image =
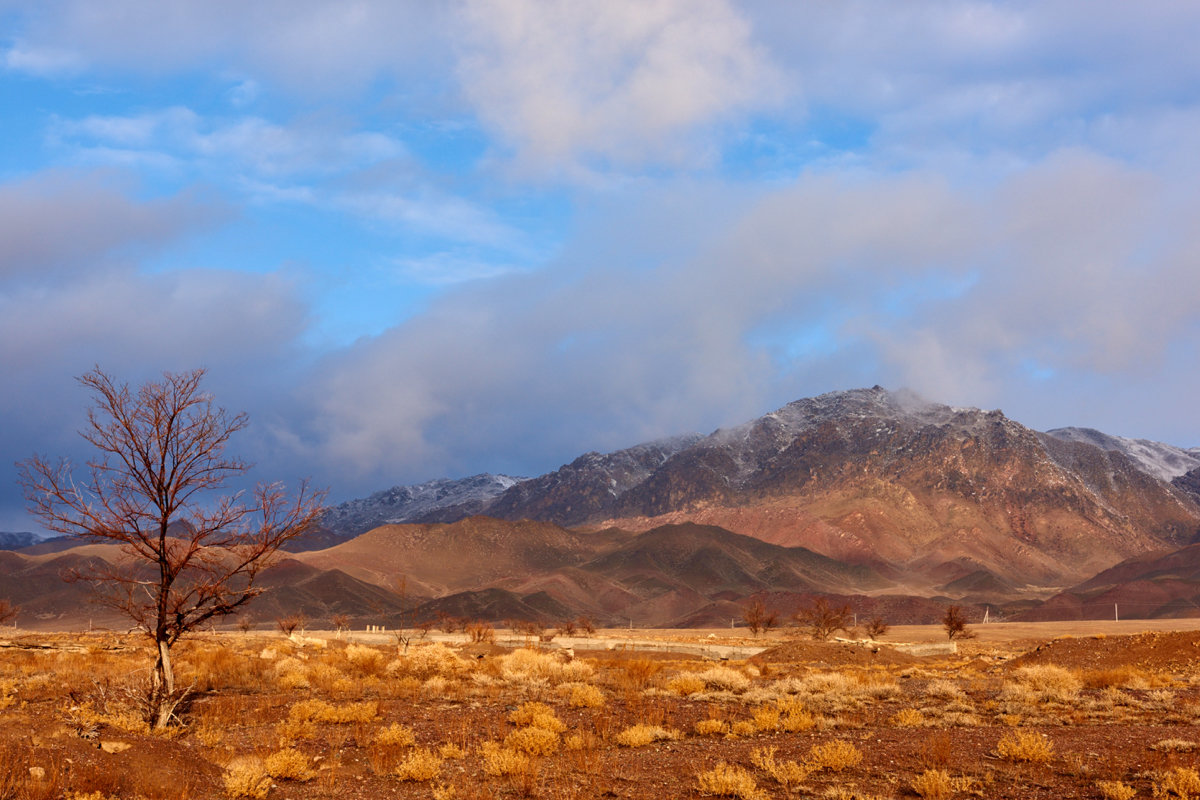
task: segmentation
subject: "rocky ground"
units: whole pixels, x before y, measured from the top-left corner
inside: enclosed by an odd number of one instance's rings
[[[194,690],[175,727],[151,734],[138,717],[138,681],[148,657],[140,642],[113,635],[13,635],[0,654],[0,797],[72,799],[237,797],[312,798],[668,797],[1003,798],[1191,797],[1200,794],[1200,631],[965,642],[958,653],[918,658],[889,648],[779,637],[753,659],[721,661],[661,651],[646,653],[599,638],[595,647],[553,652],[480,643],[451,646],[421,641],[368,644],[311,636],[299,643],[276,636],[207,635],[177,647],[181,682]]]

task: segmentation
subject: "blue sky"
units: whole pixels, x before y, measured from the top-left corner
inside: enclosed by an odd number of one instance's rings
[[[610,450],[654,437],[738,423],[802,396],[867,385],[907,386],[938,402],[995,408],[1036,429],[1075,424],[1187,446],[1200,446],[1193,401],[1200,389],[1200,154],[1200,7],[1190,2],[727,2],[723,0],[492,0],[309,2],[0,1],[0,454],[0,529],[30,529],[10,464],[35,452],[85,458],[76,434],[88,399],[73,379],[95,365],[131,382],[201,365],[220,404],[250,413],[252,425],[234,445],[264,479],[311,477],[338,501],[399,483],[488,471],[538,475],[589,449]]]

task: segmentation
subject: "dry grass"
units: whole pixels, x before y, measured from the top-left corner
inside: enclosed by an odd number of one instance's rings
[[[262,759],[247,756],[234,759],[226,767],[224,775],[224,787],[226,795],[231,798],[249,798],[253,800],[265,800],[271,788],[271,778],[267,773]]]
[[[1102,800],[1131,800],[1135,797],[1137,793],[1136,789],[1121,781],[1097,781],[1096,788]]]
[[[767,795],[757,784],[752,774],[741,768],[721,761],[713,769],[697,774],[698,789],[703,795],[740,798],[742,800],[766,800]]]
[[[310,759],[299,751],[291,748],[286,748],[275,752],[266,757],[263,766],[265,771],[270,777],[281,780],[292,780],[302,782],[311,780],[315,775],[310,766]]]
[[[1152,782],[1152,793],[1154,798],[1177,798],[1181,800],[1190,800],[1200,794],[1200,775],[1195,768],[1176,767],[1160,772],[1155,776]]]
[[[1003,735],[997,744],[996,753],[1001,758],[1010,761],[1032,763],[1046,763],[1053,759],[1054,753],[1053,745],[1046,735],[1027,731],[1013,731]]]
[[[429,781],[437,777],[440,772],[443,760],[439,755],[430,749],[413,749],[395,768],[394,773],[399,780],[420,782]]]
[[[835,772],[839,772],[859,765],[863,759],[861,751],[853,745],[842,740],[833,740],[813,747],[806,756],[805,762],[816,769],[825,769]]]
[[[639,724],[622,730],[616,737],[616,741],[620,746],[632,748],[643,747],[658,741],[675,739],[679,737],[679,732],[667,729],[657,725]]]

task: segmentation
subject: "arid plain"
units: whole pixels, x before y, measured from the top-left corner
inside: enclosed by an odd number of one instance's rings
[[[976,637],[950,646],[940,626],[896,626],[877,642],[817,641],[792,628],[753,638],[745,629],[675,630],[612,629],[544,642],[477,625],[469,633],[413,632],[210,632],[180,643],[177,659],[181,682],[193,690],[170,729],[151,735],[139,714],[139,688],[149,658],[141,640],[113,633],[0,633],[0,797],[7,798],[433,798],[579,797],[1080,798],[1187,797],[1200,796],[1200,620],[975,624]]]

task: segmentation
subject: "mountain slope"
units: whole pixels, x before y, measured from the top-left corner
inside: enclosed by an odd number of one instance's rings
[[[438,479],[411,486],[397,486],[373,494],[368,497],[347,501],[329,509],[321,516],[320,525],[323,529],[336,532],[338,539],[352,538],[382,525],[415,522],[438,522],[453,521],[476,514],[492,500],[525,479],[485,473],[461,479]]]
[[[912,588],[928,593],[934,585],[924,578],[949,561],[969,572],[979,568],[1018,585],[1052,586],[1077,581],[1132,555],[1190,542],[1200,529],[1200,505],[1186,493],[1149,475],[1124,454],[1036,433],[994,411],[958,408],[927,402],[909,392],[892,392],[876,387],[800,400],[742,426],[680,441],[674,448],[586,456],[557,471],[513,486],[488,506],[485,513],[509,519],[545,519],[561,525],[616,526],[638,531],[687,520],[718,526],[778,544],[804,547],[840,560],[890,564],[911,575]],[[632,460],[638,470],[614,470]]]
[[[1185,449],[1150,440],[1129,438],[1110,435],[1091,428],[1066,427],[1048,430],[1046,434],[1067,441],[1081,442],[1095,446],[1103,450],[1115,450],[1129,457],[1144,471],[1163,481],[1170,481],[1192,470],[1200,468],[1200,448]]]
[[[1069,619],[1153,618],[1193,617],[1200,613],[1200,544],[1194,544],[1174,551],[1144,555],[1126,560],[1055,596],[1020,617],[1028,620]]]

